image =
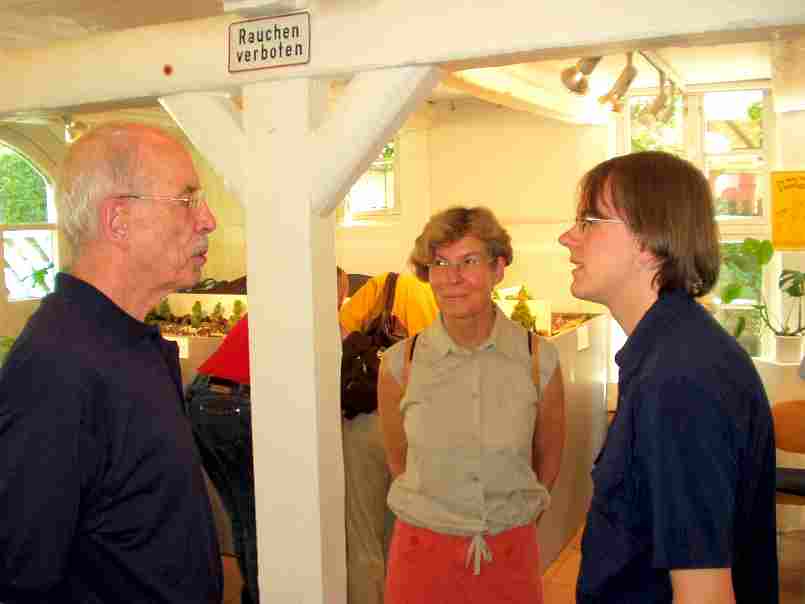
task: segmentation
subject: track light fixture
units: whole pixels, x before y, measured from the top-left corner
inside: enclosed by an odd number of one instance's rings
[[[670,92],[665,106],[656,116],[658,121],[666,123],[670,120],[673,115],[675,102],[676,86],[672,79],[670,82]]]
[[[589,57],[580,59],[575,65],[564,69],[561,73],[561,80],[567,89],[575,94],[584,95],[589,91],[589,82],[587,76],[589,76],[595,68],[602,57],[598,57]]]
[[[650,126],[653,122],[657,120],[660,113],[666,106],[668,102],[668,95],[666,91],[666,76],[664,71],[658,69],[659,77],[659,81],[658,94],[650,104],[643,110],[638,118],[641,123],[646,126]]]
[[[624,105],[622,99],[633,81],[637,74],[637,70],[633,64],[633,51],[626,54],[627,59],[627,63],[615,82],[609,92],[598,98],[600,104],[610,106],[612,111],[618,113],[622,111]]]
[[[656,117],[666,106],[668,100],[668,96],[666,92],[666,77],[664,71],[659,71],[659,86],[658,93],[654,100],[647,109],[647,112]]]

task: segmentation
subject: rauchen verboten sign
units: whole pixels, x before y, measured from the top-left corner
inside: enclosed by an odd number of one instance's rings
[[[310,59],[310,14],[306,12],[252,19],[232,23],[229,27],[229,63],[228,68],[230,73],[282,66],[308,63]]]

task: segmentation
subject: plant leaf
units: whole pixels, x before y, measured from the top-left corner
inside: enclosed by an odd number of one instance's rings
[[[758,261],[761,266],[768,264],[771,260],[774,253],[774,249],[771,241],[767,240],[762,240],[759,244],[758,250],[756,254]]]
[[[740,283],[731,283],[724,287],[721,291],[721,297],[724,304],[729,304],[740,297],[741,292],[743,288]]]

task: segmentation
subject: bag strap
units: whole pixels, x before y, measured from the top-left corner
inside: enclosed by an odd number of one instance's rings
[[[384,304],[382,312],[382,325],[386,334],[391,335],[393,332],[392,312],[396,291],[396,286],[398,278],[398,274],[394,272],[389,272],[384,284]]]
[[[384,311],[390,314],[392,312],[396,290],[396,286],[399,274],[391,271],[388,275],[384,285],[385,298]]]
[[[403,378],[402,388],[404,393],[410,378],[410,374],[414,350],[419,333],[416,333],[413,337],[406,341],[403,374],[402,378]]]
[[[528,335],[529,353],[532,359],[532,371],[531,369],[532,380],[538,392],[541,396],[540,373],[539,344],[539,337],[535,334],[529,332]]]

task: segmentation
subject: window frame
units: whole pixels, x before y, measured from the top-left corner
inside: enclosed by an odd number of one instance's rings
[[[776,161],[774,154],[776,127],[771,83],[766,80],[714,85],[688,85],[682,93],[683,131],[682,145],[685,150],[686,158],[706,174],[706,163],[708,158],[719,154],[706,154],[705,141],[706,120],[704,114],[704,95],[709,93],[737,91],[760,90],[763,95],[763,142],[761,150],[764,160],[764,168],[757,178],[763,187],[763,210],[761,216],[736,217],[718,217],[719,243],[738,242],[748,237],[760,239],[771,239],[769,174]],[[762,293],[771,308],[779,308],[781,304],[775,283],[782,264],[779,253],[775,253],[771,263],[765,267],[762,277]],[[631,122],[629,110],[616,117],[614,127],[616,154],[624,154],[631,152]],[[773,348],[773,338],[767,329],[762,329],[760,358],[766,357]],[[658,94],[656,89],[641,89],[628,94],[629,98]],[[719,305],[723,310],[752,308],[750,304]],[[731,155],[759,153],[756,151],[732,151]]]
[[[346,227],[377,224],[377,222],[392,221],[401,216],[402,212],[400,193],[400,138],[396,136],[390,139],[394,146],[394,153],[391,162],[393,206],[378,209],[359,211],[352,211],[348,206],[347,195],[337,209],[337,222],[339,226]],[[372,167],[380,163],[390,161],[384,159],[382,155],[373,161],[367,171],[363,173],[355,184],[367,176]]]
[[[54,274],[59,271],[61,266],[60,239],[57,210],[55,202],[55,188],[54,181],[49,172],[37,159],[10,140],[3,134],[0,138],[0,146],[6,147],[29,163],[45,183],[45,191],[48,213],[54,216],[54,222],[18,223],[0,223],[0,265],[3,269],[0,273],[0,294],[3,304],[13,305],[37,302],[46,296],[48,292],[44,292],[40,295],[21,298],[11,298],[11,291],[6,282],[4,261],[5,255],[4,237],[6,232],[23,231],[45,231],[52,232],[53,246],[53,268]]]

